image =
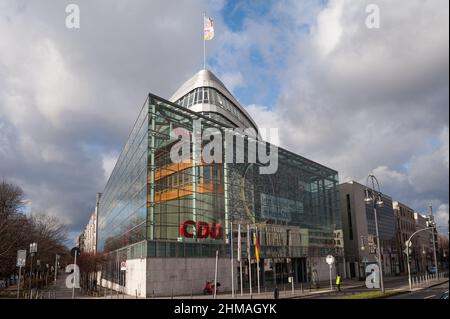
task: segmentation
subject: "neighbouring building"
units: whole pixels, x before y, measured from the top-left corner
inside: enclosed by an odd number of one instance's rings
[[[344,244],[339,209],[338,172],[286,150],[278,147],[278,170],[273,174],[261,175],[259,169],[267,165],[261,161],[251,161],[254,139],[260,134],[236,135],[231,146],[225,143],[223,150],[214,150],[222,160],[207,164],[196,152],[206,144],[193,138],[188,147],[189,159],[179,163],[171,161],[170,152],[183,138],[191,139],[196,130],[215,129],[223,133],[228,129],[238,128],[258,131],[257,125],[246,111],[212,72],[203,69],[184,84],[169,101],[149,93],[99,201],[98,217],[97,250],[107,254],[109,260],[102,270],[102,284],[138,296],[161,296],[175,294],[182,295],[202,293],[206,281],[214,278],[216,253],[218,253],[218,279],[222,291],[231,291],[232,281],[236,290],[240,285],[240,271],[242,266],[244,288],[251,284],[255,292],[259,268],[261,288],[287,283],[292,279],[297,284],[329,279],[329,269],[324,258],[329,254],[343,255]],[[246,151],[243,161],[237,160],[237,155],[232,152],[232,163],[224,159],[225,151],[230,147]],[[259,149],[262,145],[257,144],[259,151],[267,151],[275,146]],[[238,251],[239,226],[241,230],[241,245]],[[234,264],[229,263],[233,246]],[[241,251],[241,262],[236,261]],[[258,245],[259,259],[255,256]]]
[[[94,253],[94,255],[97,251],[97,229],[98,209],[99,201],[102,194],[101,193],[97,193],[96,198],[96,203],[94,211],[91,215],[88,224],[87,224],[83,233],[84,242],[84,246],[82,247],[82,251],[88,253]]]
[[[78,236],[77,241],[77,245],[80,250],[80,251],[84,251],[85,247],[84,240],[84,232]]]
[[[412,259],[412,268],[415,272],[420,273],[425,273],[429,267],[431,267],[434,263],[432,231],[423,231],[418,233],[415,237],[418,239],[412,243],[417,245],[413,251],[414,255]],[[414,213],[416,231],[428,228],[428,217],[424,216],[417,212]]]
[[[394,200],[393,204],[393,208],[396,220],[396,224],[397,245],[399,254],[399,267],[400,272],[404,274],[407,273],[407,257],[404,252],[406,248],[406,242],[410,237],[416,230],[416,224],[414,214],[414,210],[400,202]],[[417,243],[418,241],[415,236],[412,240],[412,254],[411,258],[416,259],[418,255],[420,258],[420,249],[416,249],[419,247]],[[415,270],[414,268],[414,264],[411,265],[411,270]]]
[[[448,270],[449,268],[449,238],[446,236],[442,234],[438,234],[438,246],[437,257],[440,271],[441,270]]]
[[[366,186],[354,181],[339,184],[340,206],[344,236],[345,257],[348,276],[352,278],[358,278],[362,279],[366,277],[365,269],[368,264],[376,263],[376,236],[374,212],[372,205],[366,205],[364,200]],[[393,212],[392,198],[382,193],[383,207],[377,208],[377,215],[381,247],[381,253],[383,265],[383,270],[385,275],[396,275],[400,272],[399,263],[394,211]]]

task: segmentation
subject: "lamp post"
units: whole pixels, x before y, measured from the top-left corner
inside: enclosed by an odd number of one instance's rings
[[[367,178],[366,185],[368,185],[370,180],[372,187],[371,192],[367,186],[365,192],[365,197],[364,201],[368,204],[366,205],[373,204],[374,217],[375,221],[376,236],[377,242],[377,249],[378,263],[380,274],[380,282],[381,292],[384,293],[385,291],[384,286],[383,273],[383,269],[381,257],[381,252],[379,232],[378,228],[377,211],[377,207],[383,207],[384,204],[382,200],[381,193],[378,180],[373,174],[369,174]],[[376,192],[375,184],[376,184],[378,190],[377,194]]]
[[[427,227],[422,229],[418,230],[411,235],[408,239],[405,244],[406,247],[405,252],[407,254],[408,268],[408,277],[410,292],[412,289],[411,272],[409,260],[410,258],[410,252],[412,252],[412,250],[410,249],[412,246],[412,239],[415,235],[424,231],[427,231],[432,230],[434,236],[434,233],[436,225],[434,225],[434,227],[429,224],[427,224]],[[423,253],[425,253],[425,250],[423,250]],[[436,274],[437,272],[437,266],[436,268]],[[436,227],[439,228],[439,227],[440,226]]]
[[[30,299],[32,299],[32,284],[33,266],[33,258],[35,253],[37,253],[37,243],[33,242],[34,243],[30,243],[30,253],[31,257],[30,262],[30,277],[29,281],[30,285]]]
[[[432,238],[434,261],[436,272],[436,278],[438,275],[438,268],[436,250],[435,236],[436,232],[436,222],[435,224],[432,208],[431,204],[429,207],[430,209],[430,213],[429,217],[428,226],[432,228]]]

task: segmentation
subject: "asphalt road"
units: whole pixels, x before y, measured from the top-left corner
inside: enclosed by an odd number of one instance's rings
[[[441,295],[445,292],[449,290],[449,281],[438,286],[433,287],[415,292],[404,294],[399,295],[388,298],[386,299],[440,299]]]

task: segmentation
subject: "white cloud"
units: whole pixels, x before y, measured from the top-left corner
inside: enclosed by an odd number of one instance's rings
[[[111,152],[113,153],[103,154],[102,157],[102,166],[104,173],[105,179],[105,183],[106,183],[110,176],[117,162],[119,155],[121,155],[116,152]]]
[[[82,0],[76,1],[81,10],[81,28],[69,30],[65,26],[65,1],[28,1],[0,0],[0,176],[14,181],[24,188],[27,197],[32,200],[32,211],[46,212],[57,215],[70,226],[70,231],[79,232],[84,225],[95,204],[95,193],[103,191],[106,181],[104,174],[110,174],[117,153],[122,147],[149,91],[168,98],[182,80],[179,74],[193,74],[201,68],[202,42],[202,13],[206,9],[215,16],[221,2],[164,0],[134,1],[126,4],[126,11],[122,1]]]
[[[447,204],[444,204],[440,205],[436,213],[435,214],[435,219],[437,224],[441,226],[441,229],[439,229],[439,232],[443,233],[447,233],[448,231],[449,211],[449,205]]]
[[[243,31],[229,31],[219,15],[223,1],[132,1],[124,11],[121,1],[79,1],[82,14],[80,31],[70,31],[64,27],[65,2],[0,0],[0,170],[0,174],[20,182],[33,202],[33,209],[50,210],[60,215],[76,228],[85,223],[95,200],[95,193],[103,189],[106,175],[111,171],[118,150],[122,147],[148,91],[167,97],[183,82],[202,67],[201,19],[204,11],[216,18],[217,38],[208,45],[208,54],[218,62],[214,70],[231,89],[257,89],[257,99],[247,108],[260,126],[280,128],[280,145],[337,170],[342,180],[362,180],[372,170],[381,178],[382,190],[418,210],[425,210],[428,202],[448,216],[448,89],[449,3],[445,0],[424,1],[420,0],[376,1],[381,8],[382,26],[378,31],[365,28],[366,7],[371,1],[352,0],[323,2],[290,0],[275,3],[266,17],[245,17]],[[280,84],[280,95],[275,105],[263,106],[268,95],[274,92],[273,82]],[[259,53],[260,63],[251,62],[254,51]]]
[[[341,20],[343,9],[344,9],[345,1],[341,0],[332,0],[328,6],[318,15],[317,22],[317,28],[315,31],[317,34],[314,41],[322,57],[325,57],[333,51],[338,45],[342,35],[343,31],[341,24]]]
[[[448,204],[448,86],[449,23],[448,0],[429,1],[411,0],[394,1],[381,0],[376,2],[381,10],[381,29],[368,29],[365,24],[366,7],[372,1],[346,0],[342,1],[330,1],[322,8],[314,1],[301,2],[295,1],[283,6],[275,5],[267,20],[261,19],[246,21],[244,35],[239,33],[225,39],[223,47],[243,47],[244,54],[238,57],[235,53],[222,53],[222,68],[245,69],[250,60],[246,55],[248,48],[257,44],[261,52],[272,52],[272,39],[276,39],[286,61],[286,69],[280,69],[276,59],[267,59],[269,69],[275,74],[281,86],[281,95],[273,108],[251,105],[247,108],[260,126],[279,126],[281,145],[302,155],[338,170],[341,180],[364,180],[369,172],[375,172],[382,184],[382,191],[420,211],[425,211],[430,201],[436,207]],[[274,27],[268,20],[277,16],[279,23]],[[271,32],[271,36],[261,37],[262,31]],[[248,82],[254,80],[243,72]],[[309,23],[312,28],[302,27]],[[279,34],[288,34],[287,39]],[[305,16],[306,6],[309,15]]]
[[[220,76],[221,79],[225,85],[230,91],[234,91],[236,89],[240,87],[244,84],[244,80],[242,75],[240,71],[235,73],[225,73]]]

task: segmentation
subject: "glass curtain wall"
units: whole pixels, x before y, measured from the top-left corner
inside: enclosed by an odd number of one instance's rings
[[[147,183],[147,159],[148,109],[146,103],[142,109],[135,123],[116,165],[111,174],[99,203],[98,228],[98,243],[99,251],[108,252],[145,240],[146,236],[146,225],[147,209],[146,205]]]
[[[323,256],[333,250],[335,231],[341,229],[341,225],[338,205],[337,172],[282,149],[279,149],[279,171],[272,175],[259,175],[259,163],[248,163],[248,138],[244,142],[245,158],[243,165],[230,163],[207,165],[200,160],[194,161],[192,152],[189,163],[173,164],[170,159],[170,149],[178,140],[170,136],[172,129],[183,128],[192,133],[194,120],[202,119],[202,131],[210,126],[223,129],[222,124],[185,109],[160,100],[156,97],[150,97],[151,118],[150,131],[150,164],[153,156],[154,165],[149,164],[149,185],[148,204],[149,210],[148,237],[154,242],[149,242],[149,256],[165,256],[169,257],[182,256],[213,256],[218,246],[222,245],[222,251],[229,252],[227,237],[230,222],[243,225],[245,231],[247,223],[252,225],[252,234],[258,229],[261,257],[292,257]],[[222,236],[220,240],[191,238],[182,238],[180,234],[180,225],[187,220],[218,223],[222,226]],[[196,147],[191,138],[191,151]],[[254,248],[254,235],[249,245]]]

